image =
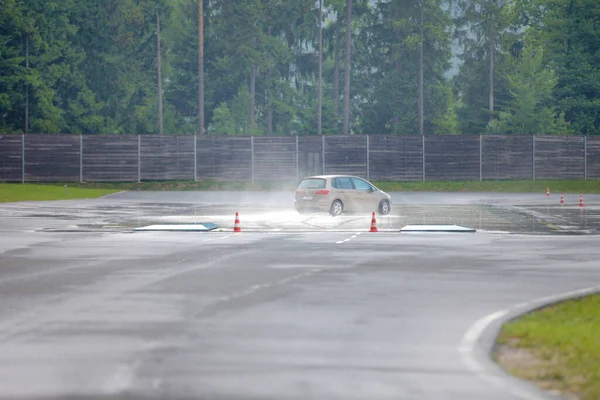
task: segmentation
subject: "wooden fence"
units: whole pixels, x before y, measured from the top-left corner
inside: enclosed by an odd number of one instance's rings
[[[515,135],[505,136],[449,135],[405,136],[393,135],[246,137],[216,136],[102,135],[0,135],[0,182],[42,182],[97,181],[206,180],[257,182],[268,181],[295,181],[307,175],[324,174],[352,174],[376,181],[502,180],[517,179],[600,179],[600,137],[568,136],[529,136]]]

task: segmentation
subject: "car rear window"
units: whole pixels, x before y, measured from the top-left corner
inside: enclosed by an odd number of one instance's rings
[[[301,189],[321,189],[325,188],[327,182],[323,179],[315,178],[311,178],[313,179],[304,179],[300,184],[298,188]]]
[[[332,186],[335,188],[340,189],[354,189],[354,188],[350,179],[350,178],[345,177],[347,178],[334,178],[332,182]]]

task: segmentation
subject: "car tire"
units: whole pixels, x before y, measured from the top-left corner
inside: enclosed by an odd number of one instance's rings
[[[332,202],[330,209],[330,214],[335,217],[341,215],[343,212],[344,207],[342,202],[340,200],[336,200]]]
[[[378,210],[380,215],[387,215],[391,211],[391,207],[389,201],[387,200],[382,200],[379,205]]]

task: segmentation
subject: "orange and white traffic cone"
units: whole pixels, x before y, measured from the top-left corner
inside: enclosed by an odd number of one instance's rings
[[[378,227],[377,229],[376,223],[375,212],[373,212],[372,215],[371,226],[369,232],[378,232]]]
[[[550,196],[550,191],[549,187],[547,187],[546,194],[546,196]]]
[[[238,212],[236,212],[234,226],[234,232],[241,232],[240,222],[239,220],[239,216]]]
[[[561,193],[560,199],[560,203],[563,204],[565,203],[563,193]]]
[[[579,207],[584,207],[583,196],[584,195],[580,195],[580,198]]]

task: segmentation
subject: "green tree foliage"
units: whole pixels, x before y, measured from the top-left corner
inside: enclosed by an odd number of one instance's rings
[[[22,131],[24,127],[24,114],[25,86],[30,82],[24,65],[25,61],[24,45],[25,31],[23,11],[16,0],[7,0],[2,2],[2,9],[0,13],[0,132]]]
[[[541,0],[540,5],[545,11],[542,25],[534,27],[543,32],[542,36],[546,50],[547,57],[557,74],[558,80],[554,93],[554,99],[560,110],[564,111],[566,120],[572,124],[575,131],[585,134],[596,135],[600,133],[600,2],[593,0]]]
[[[167,51],[162,51],[165,56],[164,76],[165,108],[172,110],[174,121],[174,129],[170,133],[198,133],[198,65],[197,0],[180,0],[173,3],[173,7],[170,19],[162,31],[163,41]],[[205,84],[206,97],[211,98],[210,90],[214,90],[213,82],[206,79]],[[210,52],[210,47],[214,45],[213,41],[205,40],[205,52]],[[211,19],[205,17],[205,32],[208,28],[206,25]]]
[[[212,128],[216,134],[231,135],[235,135],[238,131],[236,122],[232,115],[226,102],[222,102],[219,106],[214,109],[213,113],[212,124]]]
[[[2,78],[0,85],[4,86],[0,97],[0,107],[5,110],[6,117],[0,129],[7,131],[25,131],[25,92],[29,101],[29,131],[45,133],[75,133],[93,131],[105,122],[96,114],[102,105],[87,85],[81,67],[86,54],[74,44],[79,28],[71,21],[77,19],[78,8],[75,2],[70,0],[59,1],[31,0],[24,2],[11,0],[0,13],[0,21],[5,20],[1,25]],[[27,58],[29,67],[25,66]]]
[[[425,119],[424,130],[425,134],[455,132],[455,120],[452,116],[452,97],[450,83],[445,76],[446,71],[450,68],[451,44],[450,30],[451,22],[448,11],[443,9],[440,0],[405,0],[378,2],[371,16],[372,22],[366,27],[359,43],[367,44],[357,49],[359,62],[365,63],[358,68],[361,75],[360,80],[368,83],[368,87],[362,88],[364,99],[360,107],[362,116],[361,131],[367,133],[383,133],[414,134],[418,133],[418,103],[419,45],[422,41],[424,48],[424,99]],[[420,25],[421,7],[423,7],[423,37],[421,38]]]
[[[505,75],[507,50],[505,45],[509,22],[507,0],[458,0],[456,4],[455,29],[455,36],[460,48],[459,57],[462,63],[458,73],[454,80],[455,90],[461,105],[457,110],[460,131],[469,134],[479,134],[484,132],[489,121],[499,112],[503,110],[508,98],[508,89]],[[493,100],[493,114],[490,110],[490,93]],[[490,82],[490,71],[492,71],[493,87]]]
[[[349,130],[354,134],[417,134],[420,130],[420,93],[422,73],[424,134],[501,132],[562,134],[568,131],[600,135],[600,2],[592,0],[352,0],[352,24],[346,23],[346,0],[324,0],[322,133],[341,134],[345,68],[351,68]],[[161,21],[161,59],[165,134],[198,134],[198,0],[0,0],[0,132],[138,134],[159,133],[157,15]],[[208,134],[312,135],[317,133],[319,21],[317,0],[203,0],[204,44],[205,120]],[[345,33],[351,29],[351,65],[345,65]],[[452,57],[459,60],[457,73],[450,73]],[[490,71],[494,86],[490,100]]]
[[[552,93],[558,81],[555,73],[544,64],[543,50],[527,45],[518,56],[509,62],[509,72],[507,76],[508,85],[511,98],[504,111],[500,112],[498,118],[488,124],[487,133],[516,134],[565,134],[571,132],[564,118],[564,113],[558,112],[552,105]]]
[[[158,9],[165,13],[168,11],[168,2],[123,0],[106,0],[104,1],[90,1],[77,3],[81,9],[80,30],[78,36],[78,44],[85,50],[87,55],[83,63],[83,70],[90,87],[104,103],[101,115],[109,119],[111,124],[105,128],[111,133],[158,133],[156,61],[156,13]]]

